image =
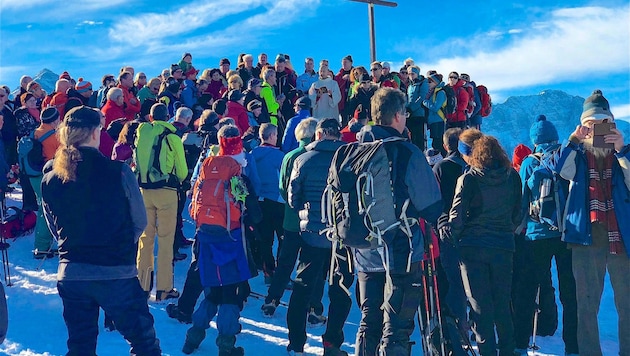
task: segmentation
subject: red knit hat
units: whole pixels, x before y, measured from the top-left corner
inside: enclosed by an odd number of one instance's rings
[[[64,71],[59,77],[59,79],[64,79],[71,80],[71,77],[67,71]]]
[[[243,152],[243,143],[241,137],[229,137],[227,138],[223,137],[219,137],[219,147],[220,145],[219,155],[234,155],[239,154]]]
[[[75,90],[80,93],[86,92],[90,90],[92,90],[92,86],[91,82],[87,81],[86,81],[81,77],[80,77],[77,82],[75,86]]]
[[[512,161],[514,170],[520,171],[521,163],[522,165],[523,160],[532,153],[532,150],[527,146],[523,144],[518,144],[520,145],[516,146],[513,152],[513,156]]]

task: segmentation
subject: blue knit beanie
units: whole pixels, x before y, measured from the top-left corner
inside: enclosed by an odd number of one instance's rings
[[[530,129],[530,138],[532,143],[536,145],[546,143],[557,142],[559,139],[558,133],[553,123],[547,120],[546,115],[538,115],[534,123]]]

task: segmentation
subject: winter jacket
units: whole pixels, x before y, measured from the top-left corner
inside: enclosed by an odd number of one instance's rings
[[[175,116],[176,111],[181,105],[180,99],[178,98],[172,93],[167,90],[158,95],[158,102],[165,104],[168,108],[169,118],[171,118]]]
[[[364,125],[357,121],[353,121],[351,120],[346,127],[344,127],[341,131],[342,136],[342,140],[346,143],[350,143],[358,141],[357,140],[357,133],[361,130]]]
[[[238,74],[241,78],[244,84],[244,87],[247,87],[248,85],[249,80],[253,78],[253,68],[251,69],[245,68],[247,67],[243,67],[238,69]]]
[[[82,105],[89,106],[90,97],[87,97],[87,98],[82,95],[76,90],[72,88],[70,88],[67,92],[68,99],[75,98],[80,100]]]
[[[129,164],[131,160],[133,152],[133,149],[131,145],[127,144],[121,144],[120,142],[116,142],[114,146],[111,157],[112,160],[120,161]]]
[[[77,166],[77,180],[64,183],[51,168],[52,161],[48,162],[42,182],[42,197],[45,216],[50,230],[59,242],[59,257],[58,280],[111,280],[137,277],[136,258],[138,240],[147,224],[146,211],[135,177],[128,166],[120,162],[110,160],[93,148],[79,147],[82,157]]]
[[[458,151],[451,153],[444,159],[439,162],[433,167],[433,171],[439,184],[442,197],[443,205],[442,213],[438,222],[438,227],[442,227],[443,225],[448,223],[450,211],[455,193],[458,178],[463,174],[467,165]]]
[[[522,202],[522,211],[523,221],[526,225],[525,239],[530,241],[552,238],[559,238],[561,235],[561,231],[549,229],[549,225],[534,221],[529,214],[529,206],[532,199],[531,187],[528,187],[527,182],[531,176],[533,171],[540,165],[536,157],[528,156],[522,162],[519,174],[521,178],[522,190],[523,197]],[[535,153],[547,154],[560,148],[560,144],[539,144],[535,149]],[[561,202],[566,202],[566,196],[568,192],[568,182],[558,176],[557,180]],[[553,164],[553,162],[548,163]],[[554,169],[554,167],[549,168]]]
[[[314,71],[311,73],[306,72],[297,77],[296,84],[296,89],[300,91],[305,94],[307,93],[313,83],[315,83],[319,78],[319,76],[317,72]]]
[[[346,110],[345,106],[350,97],[350,87],[351,83],[349,78],[352,68],[346,72],[342,67],[334,77],[335,82],[336,81],[340,90],[341,95],[341,99],[338,105],[339,109],[339,112],[344,114],[344,116],[350,114]],[[348,75],[348,79],[342,78],[346,75]]]
[[[249,127],[249,119],[246,108],[238,102],[231,101],[227,101],[228,116],[234,119],[237,127],[238,127],[242,136],[245,133]]]
[[[146,99],[152,99],[156,100],[157,99],[157,95],[152,92],[146,84],[145,86],[138,91],[137,97],[141,105],[143,104]]]
[[[280,106],[276,100],[276,96],[273,88],[269,83],[263,82],[260,93],[260,96],[264,101],[267,108],[271,123],[277,126],[278,124],[278,111]]]
[[[102,129],[100,134],[100,138],[99,151],[106,157],[111,157],[113,150],[114,146],[116,142],[107,132],[105,129]]]
[[[228,235],[227,232],[206,232],[202,228],[197,231],[196,239],[199,244],[199,251],[198,266],[200,275],[201,285],[205,287],[210,287],[230,285],[245,281],[252,277],[248,262],[245,237],[241,228],[233,229]]]
[[[133,120],[138,113],[139,113],[141,108],[141,104],[135,95],[135,87],[129,88],[124,87],[121,85],[117,85],[123,92],[124,101],[125,105],[124,109],[127,120]]]
[[[213,81],[215,80],[210,80],[208,87],[204,93],[210,94],[214,99],[215,101],[221,98],[221,97],[220,93],[221,89],[225,87],[223,80]]]
[[[269,123],[270,121],[269,111],[265,100],[259,96],[257,96],[254,92],[249,90],[246,90],[242,93],[246,95],[245,96],[244,106],[247,107],[252,100],[256,100],[260,101],[262,105],[262,109],[260,114],[257,120],[259,126],[263,123]]]
[[[58,147],[59,147],[59,142],[56,134],[54,133],[48,136],[45,140],[41,142],[42,148],[42,154],[46,162],[47,161],[53,159]],[[34,138],[38,139],[50,131],[54,129],[51,124],[41,123],[39,127],[34,131]]]
[[[468,105],[469,95],[465,88],[463,88],[463,80],[459,80],[452,88],[454,93],[457,98],[457,106],[455,112],[447,115],[447,122],[461,122],[466,121],[467,117],[466,112]]]
[[[354,114],[358,106],[361,105],[362,110],[367,111],[368,120],[371,120],[371,99],[374,94],[378,88],[378,86],[371,84],[368,90],[364,90],[361,86],[358,87],[356,92],[351,98],[347,106],[350,114]]]
[[[410,117],[414,117],[425,118],[426,114],[425,107],[422,105],[424,100],[427,98],[427,94],[429,90],[428,80],[426,80],[424,76],[420,76],[411,82],[407,89],[407,93],[408,99],[407,109],[410,113]]]
[[[416,146],[406,140],[389,143],[396,148],[396,157],[391,168],[397,172],[394,183],[393,190],[397,209],[395,214],[400,215],[400,210],[406,199],[411,200],[406,212],[408,217],[422,218],[435,226],[442,209],[442,202],[438,185],[434,175],[424,156]],[[411,252],[409,247],[410,240],[400,229],[391,241],[387,241],[389,265],[390,270],[399,273],[405,273],[409,255],[411,253],[411,262],[418,262],[422,260],[424,249],[424,236],[417,224],[411,227],[412,235],[411,242],[412,248]],[[353,249],[355,260],[355,266],[359,272],[381,272],[385,271],[382,261],[384,257],[385,249]],[[402,134],[390,127],[377,125],[365,125],[358,135],[359,142],[369,142],[373,139],[382,139],[393,136],[407,138],[406,134]]]
[[[306,146],[311,142],[311,138],[306,138],[299,141],[297,148],[285,154],[280,171],[279,190],[281,197],[287,202],[288,202],[288,188],[290,183],[290,179],[295,159],[302,154],[306,152]],[[296,211],[291,208],[290,205],[286,202],[285,207],[285,211],[283,223],[283,228],[288,231],[295,232],[300,232],[299,217]]]
[[[318,140],[306,146],[306,152],[295,159],[291,175],[288,191],[288,203],[298,214],[300,218],[300,229],[303,240],[310,246],[322,248],[331,248],[332,244],[320,231],[324,230],[326,226],[322,223],[321,208],[322,195],[327,183],[328,172],[333,156],[338,148],[342,146],[345,142],[336,140]]]
[[[114,101],[107,99],[105,105],[101,108],[101,112],[105,115],[105,123],[104,127],[106,128],[114,121],[121,118],[126,118],[126,114],[122,106],[120,106]]]
[[[184,85],[184,88],[181,93],[180,100],[183,106],[190,108],[192,108],[197,101],[198,90],[194,81],[187,79],[183,81]]]
[[[443,82],[440,82],[434,89],[429,98],[422,101],[422,105],[427,108],[428,115],[427,119],[428,125],[439,122],[444,122],[445,118],[442,109],[447,99],[446,94],[442,88],[445,86]]]
[[[306,109],[301,109],[296,115],[287,122],[287,126],[285,130],[282,142],[282,151],[286,153],[298,147],[298,142],[295,136],[295,130],[299,123],[306,118],[310,117],[310,110]]]
[[[482,123],[481,111],[482,107],[481,95],[480,94],[476,87],[476,83],[473,81],[469,82],[469,83],[473,89],[474,97],[475,107],[471,115],[469,120],[471,125],[481,125]]]
[[[69,98],[67,93],[56,93],[52,98],[50,102],[50,106],[54,106],[58,111],[61,118],[65,117],[65,105],[68,101]]]
[[[327,78],[325,79],[320,79],[311,85],[308,94],[312,104],[313,112],[313,117],[319,119],[330,118],[339,119],[339,109],[338,105],[341,100],[341,93],[338,84],[331,78]],[[320,94],[324,87],[326,88],[327,93]]]
[[[588,219],[589,214],[588,177],[588,167],[584,148],[575,138],[571,138],[568,144],[562,148],[556,168],[561,177],[571,182],[564,215],[565,226],[562,236],[562,240],[568,243],[590,246],[592,244],[591,225]],[[626,145],[620,152],[614,154],[615,158],[612,169],[612,199],[619,229],[626,252],[630,257],[630,198],[630,145]]]
[[[29,111],[26,107],[19,107],[14,113],[15,118],[17,127],[18,139],[24,136],[28,135],[36,129],[39,125],[40,121],[39,117],[35,118]]]
[[[261,182],[260,189],[257,194],[260,198],[264,198],[277,202],[285,203],[280,195],[279,186],[279,181],[280,171],[284,154],[280,149],[274,146],[264,144],[253,149],[251,154],[254,158],[259,178]]]
[[[449,216],[449,221],[453,239],[458,242],[460,246],[466,246],[501,249],[513,252],[515,248],[514,231],[521,221],[521,183],[518,174],[512,167],[491,168],[481,169],[473,167],[469,171],[458,178],[455,194]]]

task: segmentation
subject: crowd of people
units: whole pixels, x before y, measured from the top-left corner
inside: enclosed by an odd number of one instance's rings
[[[132,355],[159,355],[161,351],[146,301],[178,300],[165,307],[169,316],[190,325],[181,351],[192,354],[204,340],[212,318],[216,317],[218,355],[243,355],[246,350],[236,345],[240,313],[251,292],[247,281],[261,272],[268,289],[261,307],[262,316],[273,318],[286,289],[292,289],[287,312],[288,354],[301,355],[304,351],[307,324],[327,327],[321,339],[325,356],[345,355],[343,327],[352,308],[352,284],[361,313],[355,346],[355,355],[412,355],[411,334],[419,320],[424,352],[463,354],[471,330],[480,355],[526,355],[532,336],[554,334],[558,322],[550,260],[557,259],[565,355],[601,355],[597,317],[606,270],[610,274],[619,320],[619,355],[630,355],[630,283],[625,275],[630,269],[630,226],[626,218],[630,204],[630,146],[614,126],[601,135],[601,125],[615,123],[604,95],[596,90],[585,102],[579,124],[563,146],[554,125],[541,114],[529,131],[534,150],[519,144],[511,161],[497,139],[480,131],[483,117],[489,113],[488,100],[466,73],[451,72],[445,85],[442,75],[430,69],[424,76],[411,59],[396,73],[388,62],[373,62],[368,69],[354,65],[352,56],[343,57],[338,74],[332,71],[327,60],[321,60],[315,73],[313,57],[304,59],[305,72],[298,76],[287,54],[278,54],[270,64],[265,55],[240,54],[235,70],[225,57],[217,68],[204,70],[199,78],[190,53],[152,79],[128,66],[117,75],[105,75],[97,91],[89,81],[62,73],[52,94],[27,75],[20,79],[20,94],[10,101],[8,87],[0,87],[1,175],[17,178],[23,191],[23,210],[38,211],[33,258],[59,258],[58,285],[68,331],[68,355],[95,354],[99,307],[105,311],[105,327],[119,331],[130,342]],[[181,294],[173,285],[173,264],[189,257],[179,250],[192,245],[192,259]],[[183,235],[183,212],[187,207],[197,230],[193,239]],[[427,296],[434,291],[440,308],[432,308]],[[326,314],[322,301],[326,283],[329,301]],[[437,340],[432,317],[439,318]],[[449,317],[455,329],[446,327]]]

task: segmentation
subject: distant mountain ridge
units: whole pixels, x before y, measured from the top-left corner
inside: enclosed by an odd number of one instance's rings
[[[44,90],[48,93],[52,93],[54,91],[56,82],[59,78],[59,75],[44,67],[40,72],[33,76],[33,80],[40,84]],[[15,97],[20,92],[19,87],[10,93]]]

